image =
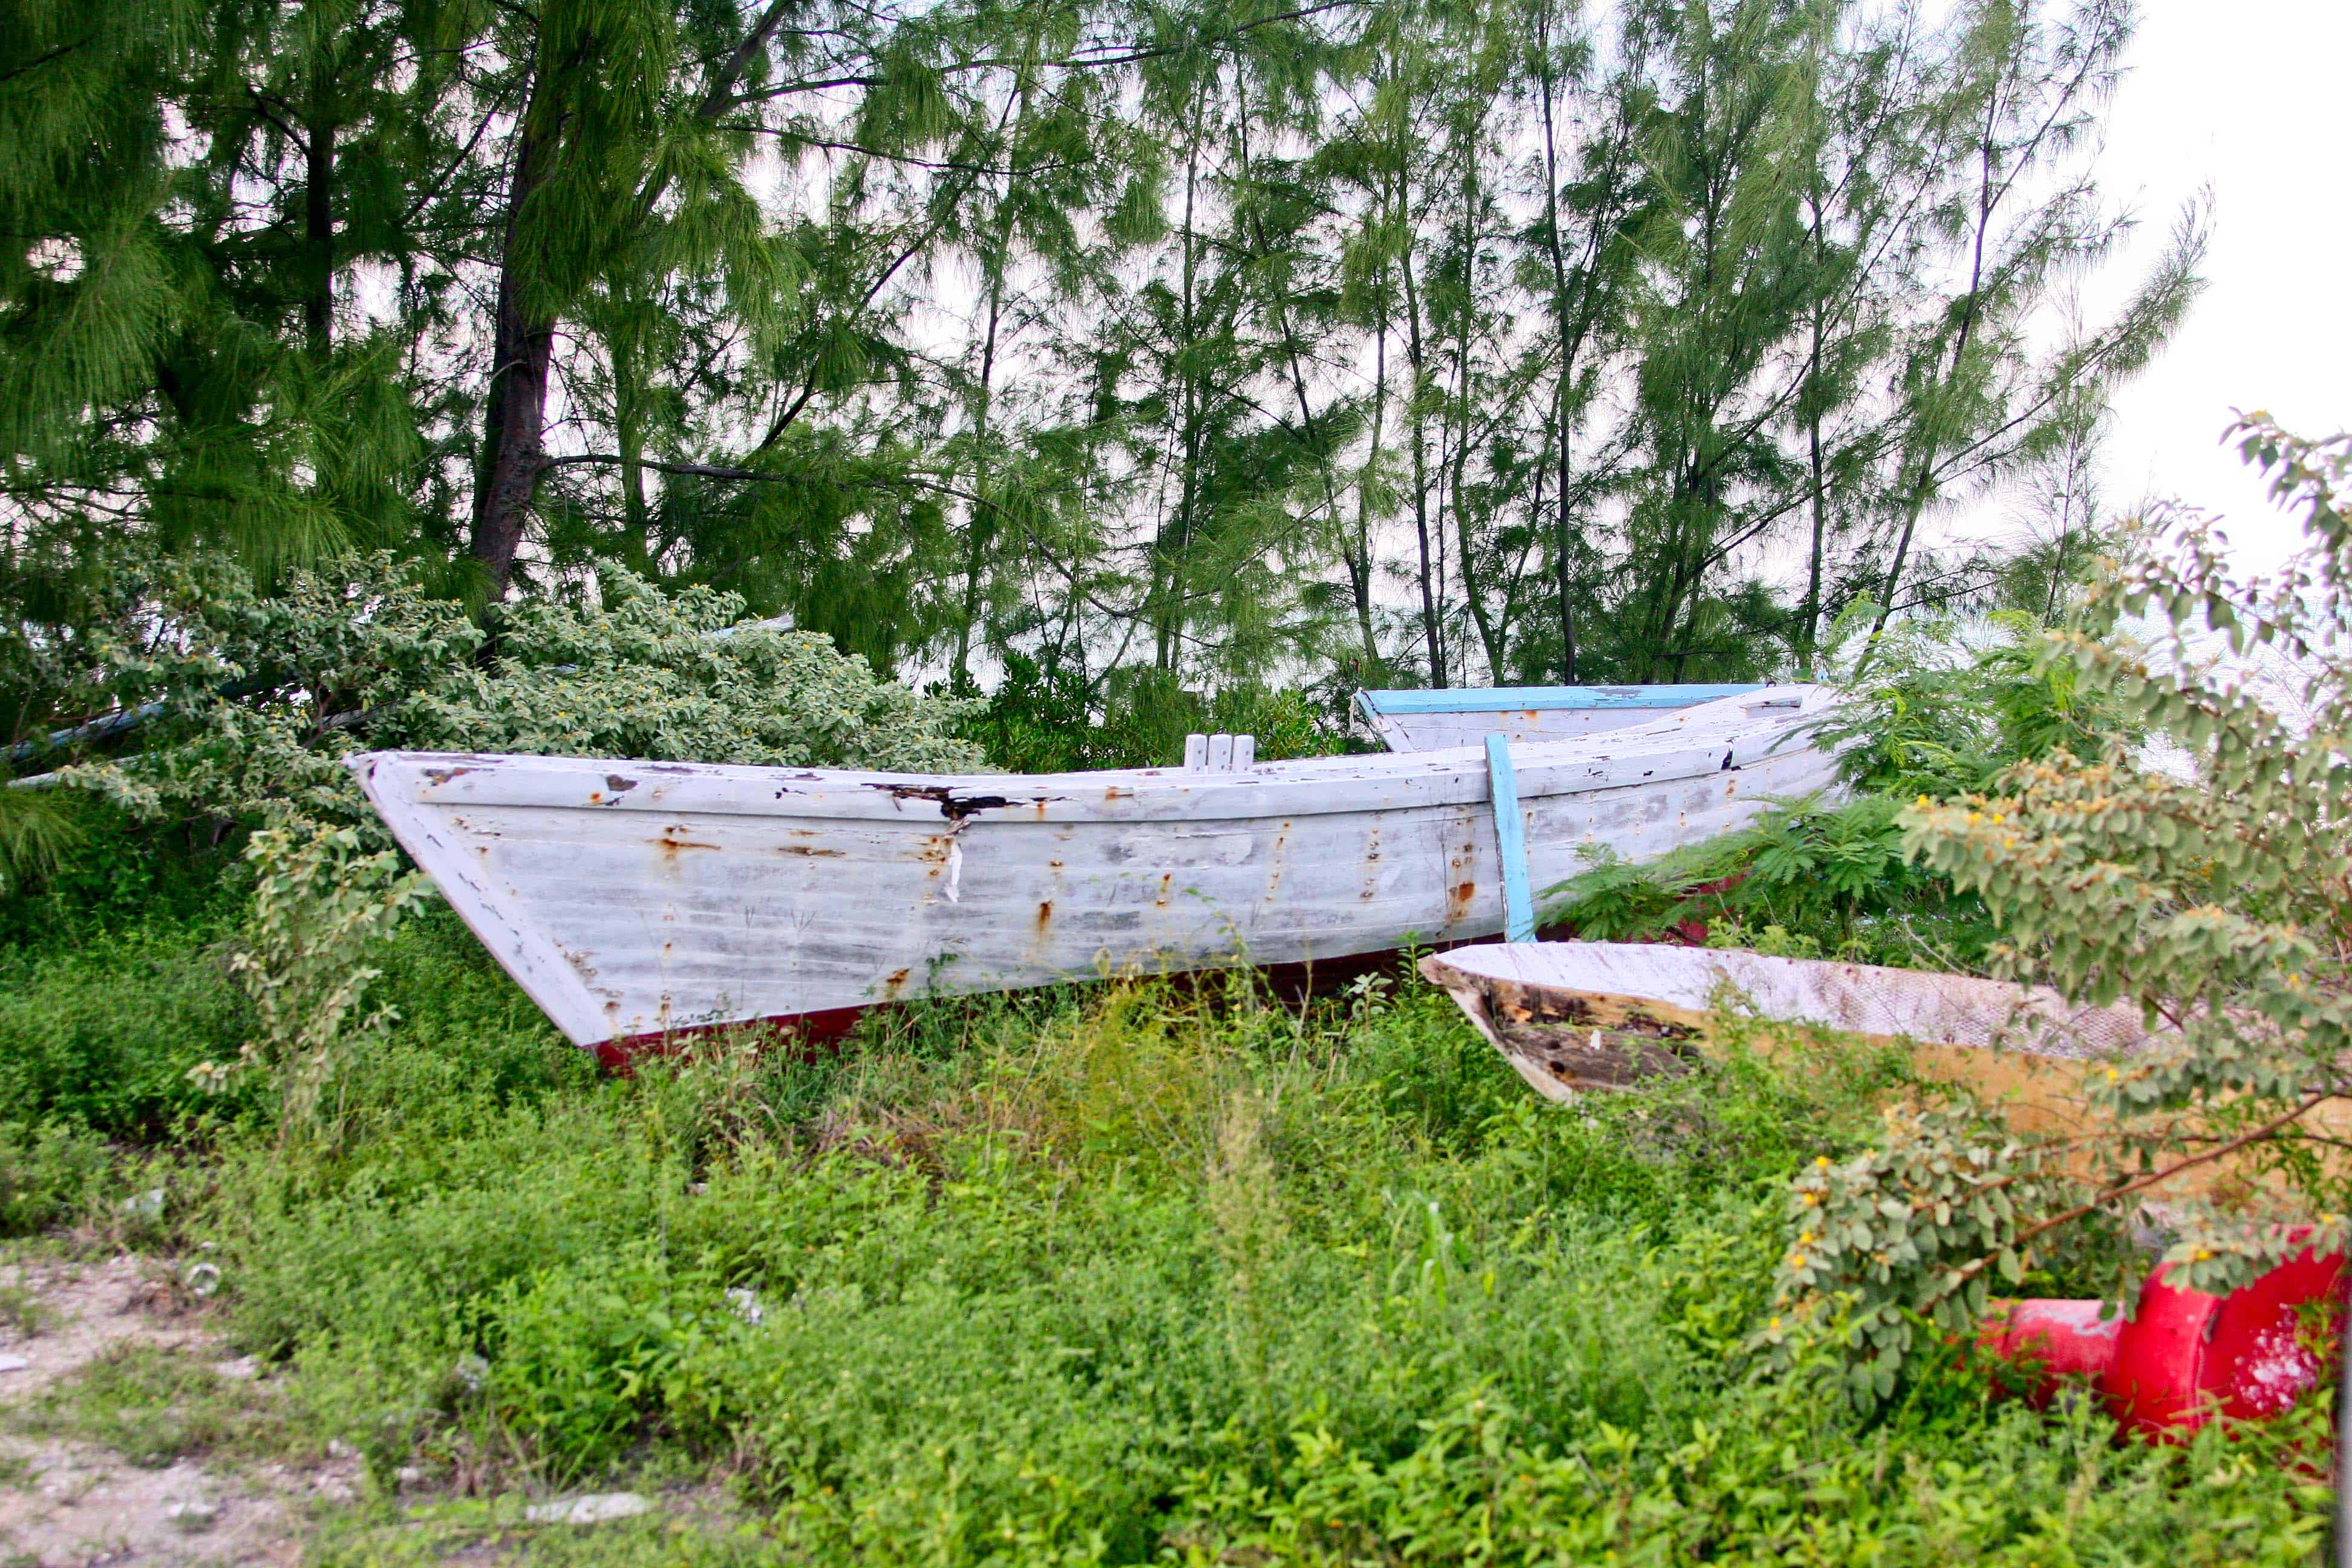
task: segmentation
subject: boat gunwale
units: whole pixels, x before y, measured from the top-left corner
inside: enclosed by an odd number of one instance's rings
[[[1493,712],[1654,710],[1671,711],[1772,689],[1773,682],[1750,683],[1673,683],[1622,686],[1364,689],[1356,695],[1368,715],[1390,717]]]
[[[1235,820],[1476,805],[1490,798],[1483,746],[1433,751],[1298,759],[1228,772],[1190,771],[1175,767],[1045,774],[930,773],[493,753],[394,751],[356,753],[347,761],[375,793],[391,784],[403,799],[423,805],[573,809],[879,821],[919,819],[1120,823]],[[1674,784],[1748,767],[1811,742],[1801,710],[1764,723],[1643,732],[1517,742],[1511,749],[1525,800]]]

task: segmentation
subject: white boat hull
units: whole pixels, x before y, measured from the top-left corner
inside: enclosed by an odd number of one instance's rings
[[[865,1007],[925,995],[989,992],[1126,973],[1321,962],[1492,935],[1504,926],[1503,889],[1485,753],[1475,750],[1275,763],[1223,773],[1160,769],[1051,775],[926,776],[545,757],[379,752],[352,760],[368,796],[395,837],[520,984],[573,1042],[600,1048],[701,1026],[769,1019],[837,1022]],[[1769,797],[1801,796],[1831,785],[1834,763],[1802,733],[1828,700],[1815,689],[1790,688],[1799,706],[1759,710],[1727,706],[1710,721],[1512,749],[1532,885],[1538,892],[1583,868],[1587,845],[1641,859],[1739,826]]]

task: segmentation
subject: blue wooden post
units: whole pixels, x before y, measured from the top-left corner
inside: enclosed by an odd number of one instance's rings
[[[1504,893],[1507,942],[1533,942],[1537,937],[1524,838],[1524,825],[1506,734],[1495,731],[1485,738]]]

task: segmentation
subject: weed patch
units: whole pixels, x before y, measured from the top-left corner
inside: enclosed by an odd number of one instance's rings
[[[125,1343],[105,1352],[16,1414],[17,1423],[29,1434],[78,1439],[104,1446],[142,1467],[160,1468],[191,1456],[251,1458],[283,1450],[292,1436],[284,1415],[250,1383],[223,1376],[175,1348]]]
[[[331,1537],[320,1560],[358,1563],[492,1546],[521,1562],[916,1562],[1764,1561],[2135,1560],[2294,1562],[2316,1542],[2325,1501],[2280,1455],[2318,1432],[2313,1411],[2230,1443],[2118,1447],[2100,1418],[2000,1404],[1963,1359],[1926,1363],[1870,1418],[1818,1398],[1802,1371],[1769,1376],[1741,1351],[1768,1307],[1789,1173],[1857,1146],[1906,1081],[1898,1057],[1844,1047],[1732,1054],[1685,1078],[1562,1108],[1536,1100],[1444,999],[1407,977],[1299,1010],[1234,986],[1114,984],[898,1010],[827,1054],[738,1035],[606,1079],[553,1034],[446,915],[414,921],[377,958],[397,1019],[332,1079],[333,1140],[282,1142],[263,1100],[219,1108],[152,1155],[182,1162],[150,1245],[205,1249],[232,1338],[278,1366],[268,1406],[194,1364],[148,1352],[103,1361],[27,1416],[156,1461],[339,1438],[360,1451],[382,1497],[419,1470],[458,1495],[445,1523]],[[659,1518],[593,1531],[518,1526],[504,1497],[624,1486],[724,1489],[736,1524],[686,1530]],[[68,1171],[95,1135],[0,1122],[22,1168]],[[102,990],[95,974],[58,959],[44,973],[69,996]],[[178,1056],[139,1025],[104,1050]],[[193,973],[195,936],[160,972]]]

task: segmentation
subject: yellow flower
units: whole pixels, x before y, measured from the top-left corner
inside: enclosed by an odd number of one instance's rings
[[[1790,1268],[1803,1268],[1806,1265],[1806,1255],[1801,1252],[1797,1252],[1790,1255]]]
[[[2192,1261],[2200,1262],[2210,1260],[2213,1255],[2209,1249],[2200,1247],[2195,1250]]]
[[[1932,804],[1929,796],[1923,793],[1916,797],[1916,805],[1921,809],[1928,808]]]
[[[1817,1156],[1815,1163],[1817,1168],[1824,1170],[1828,1169],[1832,1163],[1827,1155]]]

